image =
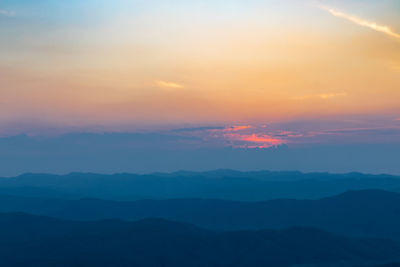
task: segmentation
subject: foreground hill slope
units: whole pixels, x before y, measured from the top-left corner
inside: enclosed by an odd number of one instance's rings
[[[113,220],[93,222],[72,222],[14,213],[15,214],[0,214],[0,260],[3,266],[191,266],[290,266],[296,264],[316,264],[320,266],[329,262],[341,267],[345,263],[376,263],[389,260],[396,260],[400,255],[400,245],[391,241],[369,239],[355,239],[345,238],[314,229],[298,228],[276,231],[270,230],[230,232],[212,232],[189,225],[156,219],[149,219],[131,223]]]

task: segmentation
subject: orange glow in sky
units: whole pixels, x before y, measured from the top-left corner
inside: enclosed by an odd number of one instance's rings
[[[28,1],[0,1],[0,124],[19,122],[39,122],[75,126],[102,125],[138,125],[142,126],[204,124],[239,125],[225,130],[233,132],[249,129],[249,124],[327,117],[388,114],[395,117],[400,117],[400,53],[398,7],[389,1],[323,1],[324,9],[315,1],[254,1],[154,1],[124,0],[87,2],[72,1],[47,1],[45,10],[37,8]],[[261,136],[249,136],[247,141],[273,144],[280,141]]]

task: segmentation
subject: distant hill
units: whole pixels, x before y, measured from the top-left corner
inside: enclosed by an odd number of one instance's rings
[[[260,202],[241,202],[217,200],[187,199],[157,200],[144,200],[129,202],[110,201],[95,199],[68,200],[58,199],[18,197],[14,196],[0,196],[0,212],[24,212],[39,215],[76,220],[95,220],[110,219],[137,220],[154,217],[189,223],[212,230],[245,230],[278,229],[293,227],[313,227],[344,235],[356,237],[380,237],[391,238],[400,240],[400,194],[377,190],[367,190],[363,191],[350,191],[339,195],[318,200],[275,200]]]
[[[151,219],[130,223],[114,220],[91,222],[81,222],[65,221],[22,214],[0,214],[0,266],[164,266],[288,266],[304,264],[342,266],[346,263],[377,263],[390,260],[394,261],[400,257],[400,244],[390,241],[371,239],[353,239],[341,237],[318,230],[305,228],[294,228],[287,230],[275,231],[271,230],[230,232],[212,232],[189,225],[156,219]]]
[[[204,173],[182,172],[167,174],[137,175],[133,174],[104,175],[85,173],[74,173],[66,175],[27,174],[12,178],[0,178],[0,194],[6,194],[23,196],[54,197],[74,199],[85,198],[97,198],[115,200],[161,199],[182,198],[195,198],[220,199],[242,201],[262,201],[280,198],[303,199],[316,199],[342,193],[349,190],[379,189],[389,191],[400,192],[400,177],[385,175],[369,175],[357,173],[341,174],[286,172],[270,172],[266,171],[252,172],[240,172],[228,170],[218,170]]]

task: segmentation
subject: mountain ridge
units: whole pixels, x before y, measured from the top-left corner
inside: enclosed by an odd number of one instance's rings
[[[381,189],[388,191],[400,192],[400,177],[387,175],[372,175],[356,173],[341,174],[261,171],[257,172],[245,172],[219,170],[203,173],[190,172],[166,174],[146,175],[121,173],[112,175],[88,173],[73,173],[65,175],[37,174],[26,174],[11,178],[0,178],[0,193],[8,191],[14,191],[13,195],[31,196],[34,191],[48,191],[48,196],[54,196],[57,191],[61,197],[78,199],[85,197],[116,200],[162,199],[179,198],[196,198],[219,199],[242,201],[260,201],[280,198],[315,199],[339,194],[349,190]]]
[[[0,195],[0,212],[21,212],[58,218],[86,221],[108,219],[119,219],[133,221],[153,217],[193,224],[206,229],[227,231],[242,230],[279,229],[299,226],[319,228],[331,232],[354,237],[376,237],[400,239],[400,232],[398,226],[400,222],[400,194],[378,190],[366,190],[364,191],[350,191],[336,196],[313,200],[278,199],[260,202],[242,202],[227,200],[199,199],[140,200],[136,201],[113,201],[89,198],[77,200],[53,199],[11,196]]]

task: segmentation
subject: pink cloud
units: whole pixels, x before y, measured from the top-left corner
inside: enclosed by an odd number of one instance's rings
[[[294,125],[238,125],[216,128],[201,128],[195,132],[191,131],[183,135],[196,137],[197,141],[190,142],[197,142],[199,147],[209,146],[212,147],[228,147],[249,149],[256,148],[267,148],[276,147],[284,144],[293,147],[304,146],[312,144],[337,144],[360,143],[378,143],[399,142],[400,139],[398,134],[400,130],[399,126],[393,125],[394,120],[400,122],[400,118],[397,119],[392,118],[384,124],[375,126],[354,124],[350,125],[327,125],[323,127],[312,125],[308,127]]]
[[[224,134],[224,137],[231,142],[234,147],[258,148],[267,148],[284,144],[287,142],[282,139],[273,137],[269,135],[263,134],[241,134],[233,133],[235,134],[230,133],[232,134]]]
[[[234,132],[248,129],[252,129],[253,127],[254,126],[246,125],[244,126],[234,126],[226,128],[222,131],[227,132]]]

